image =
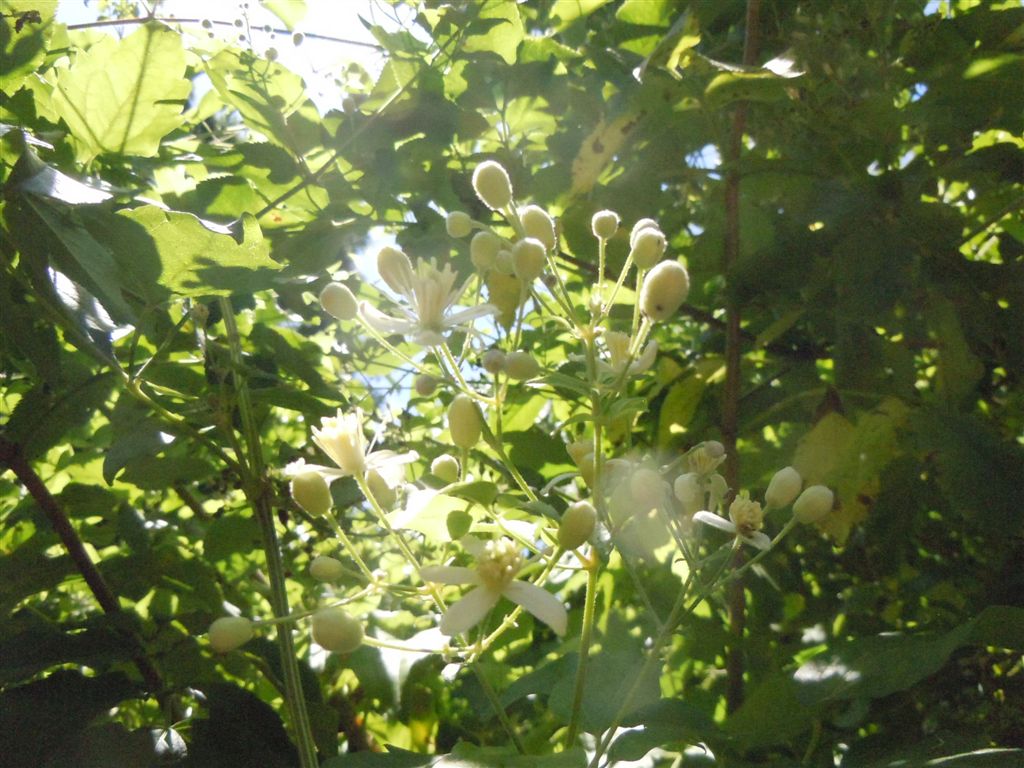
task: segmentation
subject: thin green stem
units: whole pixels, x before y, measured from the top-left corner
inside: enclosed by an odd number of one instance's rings
[[[587,666],[594,627],[598,572],[598,563],[593,561],[588,570],[588,574],[580,640],[579,656],[575,679],[570,722],[566,738],[566,747],[570,749],[575,740],[578,732],[587,672]]]
[[[526,749],[498,696],[478,664],[474,662],[470,665],[498,718],[519,754],[526,754]]]

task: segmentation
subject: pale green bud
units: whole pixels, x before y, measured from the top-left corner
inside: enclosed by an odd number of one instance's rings
[[[805,489],[793,504],[793,515],[800,523],[811,524],[816,523],[824,519],[832,510],[834,503],[834,494],[830,489],[822,485],[812,485]]]
[[[652,229],[660,231],[660,228],[658,224],[655,220],[648,218],[642,218],[633,225],[630,235],[630,247],[633,247],[636,239],[640,232],[645,229]]]
[[[348,287],[344,284],[331,282],[321,291],[319,298],[322,308],[329,314],[339,320],[350,320],[356,318],[358,307],[358,302]]]
[[[447,214],[446,219],[446,230],[449,235],[454,238],[462,238],[467,236],[472,230],[472,219],[467,213],[460,211],[454,211]]]
[[[594,214],[592,218],[592,231],[595,237],[602,240],[607,240],[614,236],[618,229],[620,221],[618,214],[610,210],[603,210]]]
[[[531,283],[542,274],[546,261],[546,252],[542,241],[529,237],[517,242],[513,247],[512,253],[514,270],[515,275],[526,283]]]
[[[501,239],[490,231],[480,231],[474,235],[470,243],[470,258],[475,268],[480,272],[484,272],[493,267],[502,245]]]
[[[562,518],[557,535],[558,542],[561,547],[568,550],[576,549],[588,540],[593,533],[596,525],[597,514],[593,505],[585,501],[580,501],[574,503],[567,508]]]
[[[788,506],[798,495],[802,486],[802,479],[798,472],[792,467],[787,466],[775,473],[770,482],[765,495],[765,504],[767,508],[779,509]]]
[[[244,617],[220,617],[212,623],[208,632],[210,646],[216,653],[226,653],[243,645],[253,637],[253,623]]]
[[[391,290],[403,295],[409,295],[412,291],[414,273],[410,258],[403,252],[390,246],[386,246],[378,253],[377,260],[378,273]]]
[[[515,272],[515,263],[512,252],[503,248],[497,254],[493,266],[496,271],[504,275],[512,276]]]
[[[414,389],[421,397],[429,397],[435,393],[438,383],[436,378],[428,374],[418,374],[414,381]]]
[[[290,487],[292,497],[300,507],[310,514],[318,516],[326,514],[333,505],[333,501],[328,483],[318,472],[310,471],[293,477]]]
[[[504,369],[509,378],[520,381],[533,378],[540,373],[540,365],[532,354],[523,350],[518,350],[506,354]]]
[[[447,412],[448,424],[453,444],[459,448],[467,450],[475,446],[480,438],[482,427],[482,418],[477,406],[469,396],[464,394],[459,394],[452,400]]]
[[[693,472],[680,475],[675,481],[673,485],[674,494],[681,504],[683,511],[686,515],[692,515],[696,512],[704,509],[704,502],[705,496],[700,474]]]
[[[390,509],[395,503],[397,499],[397,491],[389,485],[379,471],[372,469],[366,474],[366,481],[372,495],[383,508]]]
[[[670,318],[679,308],[685,300],[689,291],[689,276],[683,265],[676,261],[662,261],[647,273],[642,286],[640,296],[640,310],[651,320],[657,322]]]
[[[442,454],[434,459],[431,464],[430,469],[431,473],[439,479],[447,483],[453,483],[458,480],[460,472],[460,466],[458,460],[454,457],[448,454]]]
[[[327,556],[317,556],[311,562],[309,568],[310,575],[316,580],[322,582],[333,582],[337,581],[344,575],[345,571],[343,564],[335,558]]]
[[[502,350],[496,349],[490,349],[482,355],[481,363],[482,367],[489,373],[496,374],[504,370],[506,366],[506,355]]]
[[[664,234],[655,229],[645,228],[638,233],[634,239],[634,243],[631,249],[630,255],[635,265],[640,269],[649,269],[654,266],[660,261],[666,250],[666,240]]]
[[[511,182],[507,172],[503,166],[494,161],[485,161],[476,167],[473,174],[472,183],[477,195],[483,203],[493,210],[502,210],[511,204],[513,192]]]
[[[322,608],[314,613],[312,619],[312,636],[314,641],[326,650],[336,653],[345,654],[353,652],[362,645],[364,634],[362,624],[339,607]]]
[[[520,221],[527,236],[536,239],[548,250],[554,249],[557,239],[554,221],[545,210],[535,205],[529,205],[519,212]]]

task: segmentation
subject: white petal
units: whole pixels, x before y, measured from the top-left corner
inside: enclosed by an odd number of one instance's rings
[[[698,521],[729,533],[736,534],[736,527],[734,523],[716,514],[706,511],[698,511],[693,515],[693,520]]]
[[[430,347],[442,345],[445,340],[443,335],[435,331],[429,330],[420,330],[412,339],[413,342],[422,346]]]
[[[505,589],[503,593],[506,597],[520,605],[537,618],[550,626],[559,636],[563,636],[567,629],[567,613],[561,601],[552,594],[541,588],[528,582],[513,579]]]
[[[474,589],[457,602],[449,607],[442,617],[440,624],[440,630],[444,635],[451,636],[467,631],[481,621],[499,600],[501,594],[481,586]]]
[[[396,318],[381,312],[367,302],[360,302],[360,315],[365,322],[376,330],[382,332],[407,334],[417,329],[417,324],[409,320]]]
[[[494,305],[488,304],[477,305],[477,306],[457,311],[447,316],[444,321],[445,327],[451,327],[464,324],[469,321],[482,317],[495,314],[499,311]]]
[[[641,355],[630,365],[629,372],[636,374],[641,373],[649,369],[655,361],[658,349],[656,340],[651,340],[645,347]]]
[[[307,463],[302,458],[287,465],[282,471],[285,476],[292,477],[309,472],[315,472],[321,475],[329,483],[339,478],[348,476],[348,474],[339,468]]]
[[[375,470],[382,476],[389,487],[393,488],[402,482],[405,476],[404,465],[413,462],[419,457],[415,450],[400,454],[387,450],[373,452],[366,457],[366,468]]]
[[[458,585],[459,584],[480,584],[479,577],[477,571],[471,568],[454,566],[428,566],[420,568],[420,577],[427,582]]]
[[[768,550],[771,546],[771,540],[767,535],[759,531],[742,537],[744,542],[762,550]]]

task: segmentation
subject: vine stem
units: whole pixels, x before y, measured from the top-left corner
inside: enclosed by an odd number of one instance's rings
[[[722,440],[726,453],[725,478],[730,488],[739,488],[739,463],[736,449],[738,434],[741,375],[741,311],[734,290],[727,293],[726,308],[725,376],[721,426]],[[729,140],[725,153],[727,169],[725,180],[725,226],[722,271],[730,284],[740,253],[740,163],[747,112],[747,103],[740,100],[734,111]],[[727,596],[730,642],[726,658],[726,702],[729,713],[734,711],[742,704],[744,665],[740,644],[745,624],[746,602],[742,583],[736,580],[729,584]],[[752,66],[758,49],[760,0],[747,0],[743,60],[744,65]],[[733,556],[735,569],[742,567],[744,555],[738,548]]]
[[[259,431],[254,415],[246,381],[242,377],[243,365],[241,343],[230,299],[222,296],[220,303],[230,350],[236,392],[248,456],[243,465],[243,489],[254,510],[260,528],[271,587],[270,601],[275,618],[288,617],[289,611],[285,573],[272,512],[270,487],[266,477]],[[297,743],[301,768],[318,768],[319,764],[300,676],[291,627],[287,623],[280,626],[276,634],[284,676],[285,699],[292,721],[292,727]]]
[[[575,679],[570,722],[566,738],[566,749],[570,748],[574,742],[578,733],[587,671],[587,666],[593,632],[597,590],[598,564],[596,557],[589,565],[580,640],[579,659]]]

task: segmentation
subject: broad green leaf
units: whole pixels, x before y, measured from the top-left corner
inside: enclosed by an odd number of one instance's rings
[[[673,9],[673,5],[667,0],[625,0],[616,8],[615,18],[628,24],[652,26],[660,26],[667,22],[669,15]]]
[[[476,19],[495,21],[485,33],[469,34],[462,43],[462,50],[470,53],[477,52],[493,52],[502,58],[506,64],[513,65],[516,61],[518,48],[524,37],[524,28],[517,4],[514,0],[484,0]]]
[[[4,431],[6,439],[20,445],[22,454],[30,460],[41,456],[54,445],[67,441],[69,433],[85,425],[110,394],[114,381],[112,376],[98,376],[75,382],[67,382],[62,389],[55,391],[41,385],[30,390],[18,403],[6,424]]]
[[[307,7],[306,0],[260,0],[260,4],[269,11],[279,18],[289,31],[293,31],[297,25],[305,16],[307,12]]]
[[[692,744],[711,740],[718,728],[707,713],[684,701],[676,699],[663,699],[635,714],[639,726],[621,735],[613,742],[608,754],[611,761],[640,760],[653,749],[672,743]]]
[[[192,737],[189,749],[189,760],[198,765],[220,766],[237,765],[258,765],[264,768],[292,768],[299,763],[295,750],[278,716],[272,708],[251,692],[230,684],[216,683],[204,686],[205,705],[192,723]]]
[[[157,154],[161,139],[181,125],[184,104],[191,90],[191,82],[185,78],[185,55],[179,34],[160,24],[149,22],[122,40],[106,36],[87,51],[80,51],[71,68],[56,70],[53,102],[80,145],[79,155],[85,160],[107,153],[149,157]]]
[[[608,122],[602,119],[584,140],[572,164],[572,195],[582,195],[588,193],[594,186],[613,158],[620,150],[627,139],[639,122],[639,116],[629,114],[620,116]]]
[[[967,342],[954,304],[941,295],[932,295],[927,303],[926,316],[937,343],[939,354],[936,369],[936,390],[953,408],[970,396],[979,380],[985,373],[983,364],[972,352]]]
[[[0,13],[0,70],[3,74],[2,89],[8,97],[14,95],[26,77],[42,63],[45,57],[53,26],[56,3],[33,0],[6,0]]]
[[[753,747],[784,743],[796,737],[808,729],[819,714],[820,708],[803,702],[798,695],[798,686],[789,673],[777,672],[769,675],[750,691],[742,705],[723,722],[722,729],[726,734],[737,739],[743,744]]]
[[[554,0],[551,8],[550,17],[559,20],[555,27],[555,31],[561,31],[578,20],[585,18],[612,0]]]

